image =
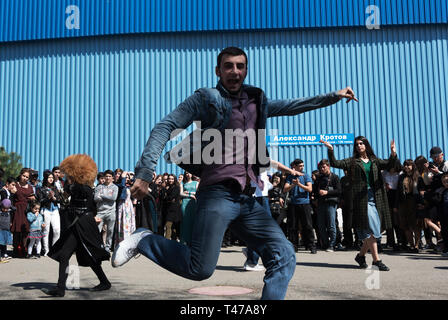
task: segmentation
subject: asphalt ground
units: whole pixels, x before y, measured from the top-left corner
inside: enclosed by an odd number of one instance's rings
[[[448,300],[448,259],[429,251],[418,253],[395,252],[385,249],[381,255],[382,260],[391,270],[385,273],[371,268],[371,255],[367,256],[368,269],[359,269],[354,259],[356,251],[342,251],[330,252],[320,251],[316,254],[312,254],[307,251],[301,250],[296,254],[297,266],[287,292],[286,299],[299,301],[316,300]],[[188,280],[168,272],[143,256],[133,259],[120,268],[114,268],[108,263],[103,263],[103,268],[113,286],[110,290],[101,292],[91,292],[87,290],[99,283],[91,268],[78,267],[74,255],[70,261],[71,267],[69,285],[78,289],[67,290],[63,300],[196,300],[238,300],[257,301],[261,296],[264,272],[250,272],[243,269],[244,259],[241,246],[222,248],[215,273],[208,280],[198,281]],[[41,289],[55,285],[59,264],[46,256],[39,259],[13,259],[8,263],[0,264],[0,300],[58,300],[62,299],[49,297],[42,293]],[[244,288],[251,293],[236,295],[204,295],[191,293],[190,289],[212,287],[210,292],[215,293],[227,286]]]

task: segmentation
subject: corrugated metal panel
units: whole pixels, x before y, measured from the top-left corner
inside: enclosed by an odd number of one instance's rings
[[[387,27],[376,31],[357,29],[244,33],[159,34],[0,44],[0,101],[2,120],[0,131],[0,145],[23,156],[24,165],[41,170],[52,167],[69,154],[81,152],[91,154],[99,165],[100,170],[119,167],[126,169],[133,168],[154,125],[180,102],[197,88],[215,86],[217,79],[213,72],[219,50],[228,45],[239,45],[247,51],[249,59],[249,74],[246,82],[264,88],[268,97],[273,99],[309,96],[334,90],[351,85],[357,94],[360,103],[339,103],[331,107],[296,116],[268,119],[268,129],[277,129],[280,134],[352,133],[368,137],[379,157],[387,157],[389,153],[389,141],[396,138],[400,159],[413,158],[421,154],[427,156],[432,145],[439,145],[447,151],[448,35],[446,26]],[[321,158],[326,157],[326,149],[321,146],[279,147],[279,160],[287,164],[297,157],[305,159],[308,171],[314,169]],[[176,166],[166,164],[161,158],[157,171],[179,172]],[[337,157],[345,157],[351,154],[351,146],[337,146]]]
[[[1,0],[0,5],[0,42],[100,35],[167,32],[253,30],[303,28],[349,27],[357,26],[365,27],[367,18],[373,13],[368,8],[374,4],[378,9],[381,26],[394,25],[448,23],[447,0],[162,0],[44,0],[40,1],[30,0]],[[79,17],[79,28],[67,29],[66,22],[75,24],[74,17]]]

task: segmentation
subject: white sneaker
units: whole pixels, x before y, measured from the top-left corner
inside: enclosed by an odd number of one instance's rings
[[[141,239],[153,233],[151,231],[144,228],[139,228],[132,233],[129,237],[120,242],[113,253],[111,261],[112,267],[119,267],[127,263],[130,259],[138,254],[137,246]]]
[[[259,264],[255,264],[257,265],[250,264],[246,262],[244,265],[244,269],[247,271],[263,271],[265,270],[264,266],[263,266]]]
[[[334,249],[329,248],[324,251],[328,252],[334,252]]]

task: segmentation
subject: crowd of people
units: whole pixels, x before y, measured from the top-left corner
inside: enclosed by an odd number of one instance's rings
[[[279,225],[297,252],[302,247],[314,254],[319,250],[330,252],[341,250],[361,250],[364,240],[354,229],[354,211],[356,207],[353,189],[356,184],[354,176],[348,174],[349,168],[338,161],[329,153],[330,160],[322,159],[311,174],[304,172],[305,163],[300,159],[296,159],[289,164],[295,176],[286,171],[269,174],[265,180],[267,193],[263,195],[254,193],[254,197],[264,198],[272,217]],[[383,184],[391,223],[387,224],[384,215],[379,223],[380,233],[376,239],[378,253],[386,248],[396,251],[419,253],[423,248],[448,256],[447,238],[448,176],[448,162],[444,158],[441,148],[433,147],[430,151],[431,162],[421,155],[414,160],[407,159],[401,163],[398,159],[378,176],[375,181]],[[105,249],[111,253],[116,245],[141,226],[169,239],[190,245],[196,210],[196,193],[201,179],[187,172],[177,175],[167,173],[155,175],[146,196],[143,200],[132,199],[130,189],[134,181],[134,173],[118,169],[99,172],[94,190],[94,200],[97,208],[98,228],[102,232]],[[6,250],[7,245],[13,245],[12,257],[23,258],[39,258],[47,255],[51,247],[59,238],[64,225],[64,208],[68,200],[64,196],[64,175],[58,167],[43,172],[43,180],[39,181],[39,172],[29,168],[23,168],[17,178],[9,177],[1,184],[0,246],[1,262],[5,263],[11,259]],[[236,245],[245,246],[245,242],[228,230],[223,238],[222,247]],[[344,168],[345,175],[340,177],[332,171],[333,167]],[[246,270],[263,270],[260,266],[246,265]],[[381,245],[381,231],[386,235],[387,240]],[[377,196],[375,206],[379,207]]]

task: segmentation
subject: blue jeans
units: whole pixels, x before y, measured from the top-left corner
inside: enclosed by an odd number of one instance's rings
[[[228,227],[260,255],[266,269],[262,299],[284,299],[289,282],[293,275],[296,267],[296,259],[293,247],[275,221],[254,198],[234,192],[221,185],[204,186],[197,194],[197,210],[193,227],[191,247],[179,243],[154,234],[145,237],[138,243],[138,251],[162,267],[178,275],[188,279],[200,281],[209,278],[215,270],[221,248],[222,240],[225,232]]]
[[[247,253],[247,260],[246,262],[251,265],[255,265],[258,264],[259,258],[260,258],[256,251],[250,248],[248,248]],[[256,201],[272,216],[270,209],[269,202],[269,198],[267,197],[255,197]]]
[[[336,213],[337,205],[332,203],[328,203],[323,201],[318,201],[318,207],[317,222],[320,238],[322,244],[322,248],[332,248],[335,246],[336,238]]]
[[[373,235],[377,239],[381,239],[381,223],[380,219],[379,214],[376,208],[376,204],[373,190],[369,188],[368,191],[368,200],[367,211],[368,215],[369,229],[362,229],[364,230],[358,229],[357,231],[359,239],[363,241],[369,238]]]

